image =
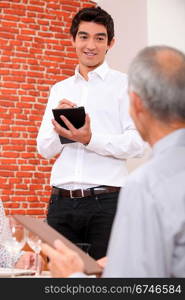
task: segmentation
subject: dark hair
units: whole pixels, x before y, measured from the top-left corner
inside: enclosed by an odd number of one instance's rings
[[[99,7],[92,7],[88,8],[84,8],[79,11],[73,18],[70,30],[70,34],[71,34],[74,40],[75,40],[77,32],[78,32],[79,25],[81,21],[89,22],[93,22],[95,23],[104,25],[106,27],[108,36],[108,43],[109,45],[114,36],[114,23],[112,17],[105,11]]]

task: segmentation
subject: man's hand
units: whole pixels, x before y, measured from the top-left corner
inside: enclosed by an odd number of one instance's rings
[[[15,265],[15,268],[26,269],[30,269],[35,270],[36,266],[36,256],[34,252],[28,251],[24,251],[26,252],[22,255],[21,255],[19,259]],[[39,265],[39,269],[42,270],[44,266],[44,261],[40,255],[39,254],[39,259],[38,261]]]
[[[65,124],[68,128],[69,129],[66,129],[59,125],[59,123],[53,119],[52,122],[53,125],[56,132],[60,135],[71,140],[82,143],[84,145],[89,143],[92,135],[90,125],[90,118],[88,114],[86,114],[85,121],[85,125],[78,129],[77,130],[65,116],[61,115],[61,118]]]
[[[66,108],[70,108],[78,106],[76,104],[67,99],[63,99],[61,100],[60,100],[57,107],[56,106],[57,110],[59,108],[63,109]]]
[[[89,143],[92,135],[90,125],[90,119],[88,115],[86,114],[85,122],[84,126],[78,129],[75,128],[67,118],[64,117],[66,116],[61,116],[61,118],[64,122],[68,129],[63,128],[58,122],[53,119],[52,122],[53,125],[56,132],[60,135],[71,140],[82,143],[84,145]],[[58,108],[64,109],[65,108],[72,108],[78,106],[74,103],[67,99],[62,99],[59,103],[57,107]]]
[[[98,263],[101,268],[102,266],[102,269],[104,269],[107,263],[107,256],[106,256],[102,257],[102,258],[97,260],[97,264]]]
[[[55,249],[46,244],[42,244],[42,249],[43,253],[49,257],[50,261],[48,265],[49,268],[53,277],[67,277],[74,273],[79,272],[83,272],[84,270],[84,264],[82,260],[78,254],[74,251],[69,248],[65,245],[59,240],[56,240],[54,243]]]

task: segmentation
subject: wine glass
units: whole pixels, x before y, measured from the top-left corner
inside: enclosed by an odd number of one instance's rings
[[[16,258],[18,258],[20,251],[23,247],[25,245],[26,239],[25,231],[24,227],[13,218],[13,216],[8,216],[5,218],[5,222],[3,227],[3,231],[1,235],[1,240],[0,242],[1,244],[6,250],[9,254],[11,259],[11,263],[12,275]]]
[[[27,242],[31,249],[35,252],[36,258],[35,266],[36,264],[35,276],[39,276],[40,272],[39,253],[40,255],[42,241],[41,240],[36,234],[30,231],[28,231],[27,236]]]

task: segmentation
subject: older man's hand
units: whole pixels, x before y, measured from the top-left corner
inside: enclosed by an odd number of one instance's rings
[[[82,260],[78,254],[74,251],[69,248],[65,245],[59,240],[56,240],[54,243],[55,249],[46,244],[42,244],[42,249],[43,253],[49,257],[50,261],[48,265],[49,268],[53,277],[68,277],[74,273],[79,272],[83,272],[84,270],[84,264]]]

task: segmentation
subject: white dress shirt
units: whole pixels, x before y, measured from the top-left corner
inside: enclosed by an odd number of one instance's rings
[[[110,69],[105,61],[101,66],[88,73],[88,81],[84,79],[76,68],[75,75],[63,81],[56,83],[51,89],[50,95],[41,126],[38,134],[37,141],[38,152],[44,157],[49,159],[60,153],[52,168],[50,185],[68,189],[87,188],[93,186],[101,185],[118,186],[123,186],[127,175],[126,159],[141,156],[143,152],[144,144],[141,138],[136,130],[130,117],[128,111],[127,78],[126,74]],[[56,108],[61,100],[65,98],[75,103],[78,106],[84,106],[86,112],[90,115],[91,123],[92,137],[89,144],[85,147],[82,143],[61,144],[58,135],[54,130],[51,121],[53,119],[52,108]]]

